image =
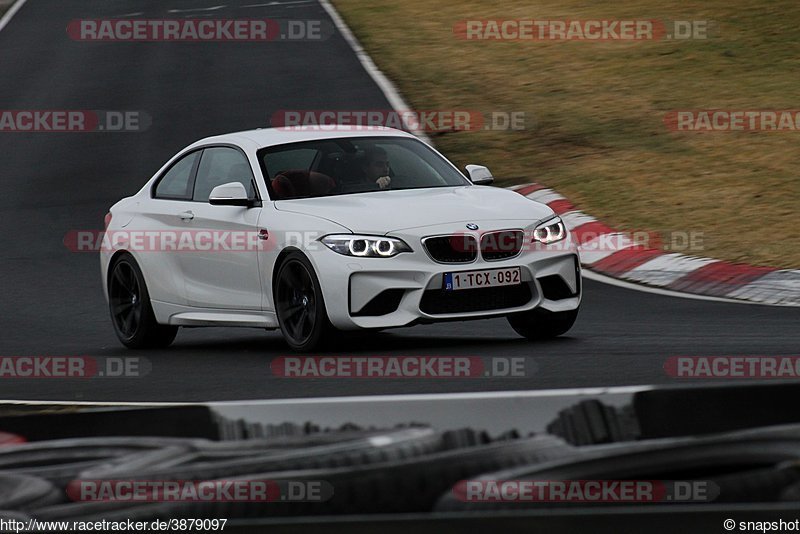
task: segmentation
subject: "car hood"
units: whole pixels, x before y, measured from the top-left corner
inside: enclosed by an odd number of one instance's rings
[[[383,191],[305,199],[276,201],[275,205],[278,210],[294,212],[328,219],[346,227],[355,233],[383,234],[400,230],[459,222],[469,223],[485,220],[529,220],[533,222],[543,220],[553,215],[553,211],[545,205],[531,200],[510,190],[495,187],[479,186],[464,186],[407,190]]]

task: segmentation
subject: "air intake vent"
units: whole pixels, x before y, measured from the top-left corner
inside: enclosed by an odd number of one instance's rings
[[[533,296],[528,283],[519,285],[502,287],[468,289],[464,290],[450,291],[440,289],[424,291],[420,305],[420,309],[424,312],[432,315],[439,314],[462,313],[506,309],[521,307],[530,302]]]
[[[560,300],[576,296],[578,294],[572,291],[563,278],[557,275],[550,275],[538,279],[542,289],[542,293],[545,299],[550,300]]]
[[[384,290],[373,298],[357,312],[351,312],[351,316],[382,316],[396,311],[405,292],[404,289],[393,288]]]

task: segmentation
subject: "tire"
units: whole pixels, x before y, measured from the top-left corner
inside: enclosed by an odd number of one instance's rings
[[[70,481],[80,477],[80,473],[99,464],[113,463],[117,459],[131,455],[139,457],[143,454],[178,448],[189,449],[193,441],[179,438],[122,437],[106,436],[95,438],[73,438],[32,442],[17,446],[0,449],[0,473],[22,475],[45,479],[63,489]]]
[[[553,338],[561,335],[567,332],[573,326],[578,314],[578,308],[574,310],[559,312],[552,312],[540,309],[536,309],[526,312],[510,315],[507,318],[511,326],[519,335],[532,340],[537,340]]]
[[[96,462],[95,466],[82,471],[81,476],[90,480],[136,479],[159,480],[211,480],[246,475],[252,473],[344,468],[349,467],[356,468],[367,465],[406,460],[440,452],[446,447],[446,433],[441,433],[429,428],[405,428],[350,436],[337,442],[304,446],[303,442],[298,440],[297,446],[290,448],[276,448],[271,446],[271,440],[236,441],[227,444],[199,442],[190,453],[175,446],[173,455],[167,454],[166,448],[161,451],[165,453],[160,459],[151,453],[146,457],[141,454],[134,454],[104,462]],[[387,443],[380,446],[374,445],[381,442]]]
[[[301,252],[291,252],[280,265],[274,284],[274,296],[276,313],[283,336],[290,348],[298,352],[307,352],[324,347],[335,330],[328,318],[319,280],[309,260]]]
[[[485,480],[535,480],[548,481],[625,480],[704,480],[710,483],[705,496],[716,503],[732,503],[776,502],[794,484],[800,483],[800,474],[794,466],[800,461],[800,428],[796,425],[783,425],[705,436],[690,436],[586,447],[578,456],[505,470],[500,473],[486,472],[480,477]],[[460,513],[479,510],[483,513],[511,510],[575,506],[575,502],[545,502],[534,500],[498,500],[483,502],[459,500],[451,493],[442,497],[435,510],[439,512]],[[623,502],[596,503],[600,507],[624,505]]]
[[[123,254],[110,266],[108,280],[109,310],[116,334],[122,344],[131,349],[163,348],[169,346],[177,335],[178,327],[157,323],[142,272],[135,260],[128,254]]]
[[[275,483],[286,482],[323,481],[334,489],[331,499],[320,501],[255,503],[242,502],[152,503],[126,504],[114,510],[91,503],[74,503],[37,511],[37,517],[50,520],[76,518],[151,520],[157,518],[204,518],[227,517],[231,519],[291,516],[369,515],[384,513],[426,513],[460,481],[477,477],[484,473],[526,467],[575,457],[580,454],[578,449],[567,444],[557,437],[545,435],[487,443],[473,443],[469,437],[461,436],[462,445],[453,449],[431,450],[431,435],[416,444],[414,439],[386,445],[354,447],[349,453],[343,453],[338,462],[335,457],[321,458],[319,465],[295,470],[272,466],[267,470],[231,475],[227,473],[220,480],[269,480]],[[193,480],[213,480],[216,473],[197,472],[186,478]],[[164,478],[145,474],[143,480],[174,480],[184,473],[171,473]],[[308,451],[308,461],[315,462],[314,451]],[[296,449],[295,454],[302,455],[303,449]]]
[[[57,503],[62,500],[61,492],[50,482],[42,478],[12,473],[2,473],[0,477],[0,510],[4,510],[3,517],[10,511],[23,511]]]
[[[546,428],[549,434],[556,435],[572,445],[579,446],[632,441],[638,440],[641,434],[636,414],[630,406],[617,408],[595,399],[590,399],[576,404],[559,411],[558,417],[549,423]]]

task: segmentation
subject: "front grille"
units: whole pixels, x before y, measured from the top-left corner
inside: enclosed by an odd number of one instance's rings
[[[433,315],[438,314],[445,314],[495,310],[520,307],[528,303],[533,298],[529,284],[525,283],[520,285],[448,291],[442,289],[430,290],[425,291],[421,300],[420,309],[425,313]]]
[[[474,261],[477,257],[477,241],[473,236],[465,234],[455,234],[456,235],[430,237],[423,239],[423,243],[429,255],[436,261],[442,263],[468,263]]]
[[[484,260],[489,261],[497,261],[514,257],[518,255],[522,249],[524,238],[524,233],[520,230],[509,230],[505,231],[491,232],[483,235],[481,239],[481,253]]]

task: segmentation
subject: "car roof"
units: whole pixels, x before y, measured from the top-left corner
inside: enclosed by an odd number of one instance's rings
[[[325,139],[361,137],[405,137],[417,139],[412,134],[398,129],[376,126],[328,125],[326,126],[310,126],[266,128],[237,132],[205,138],[194,143],[190,148],[215,143],[224,144],[228,143],[257,149],[289,143]]]

